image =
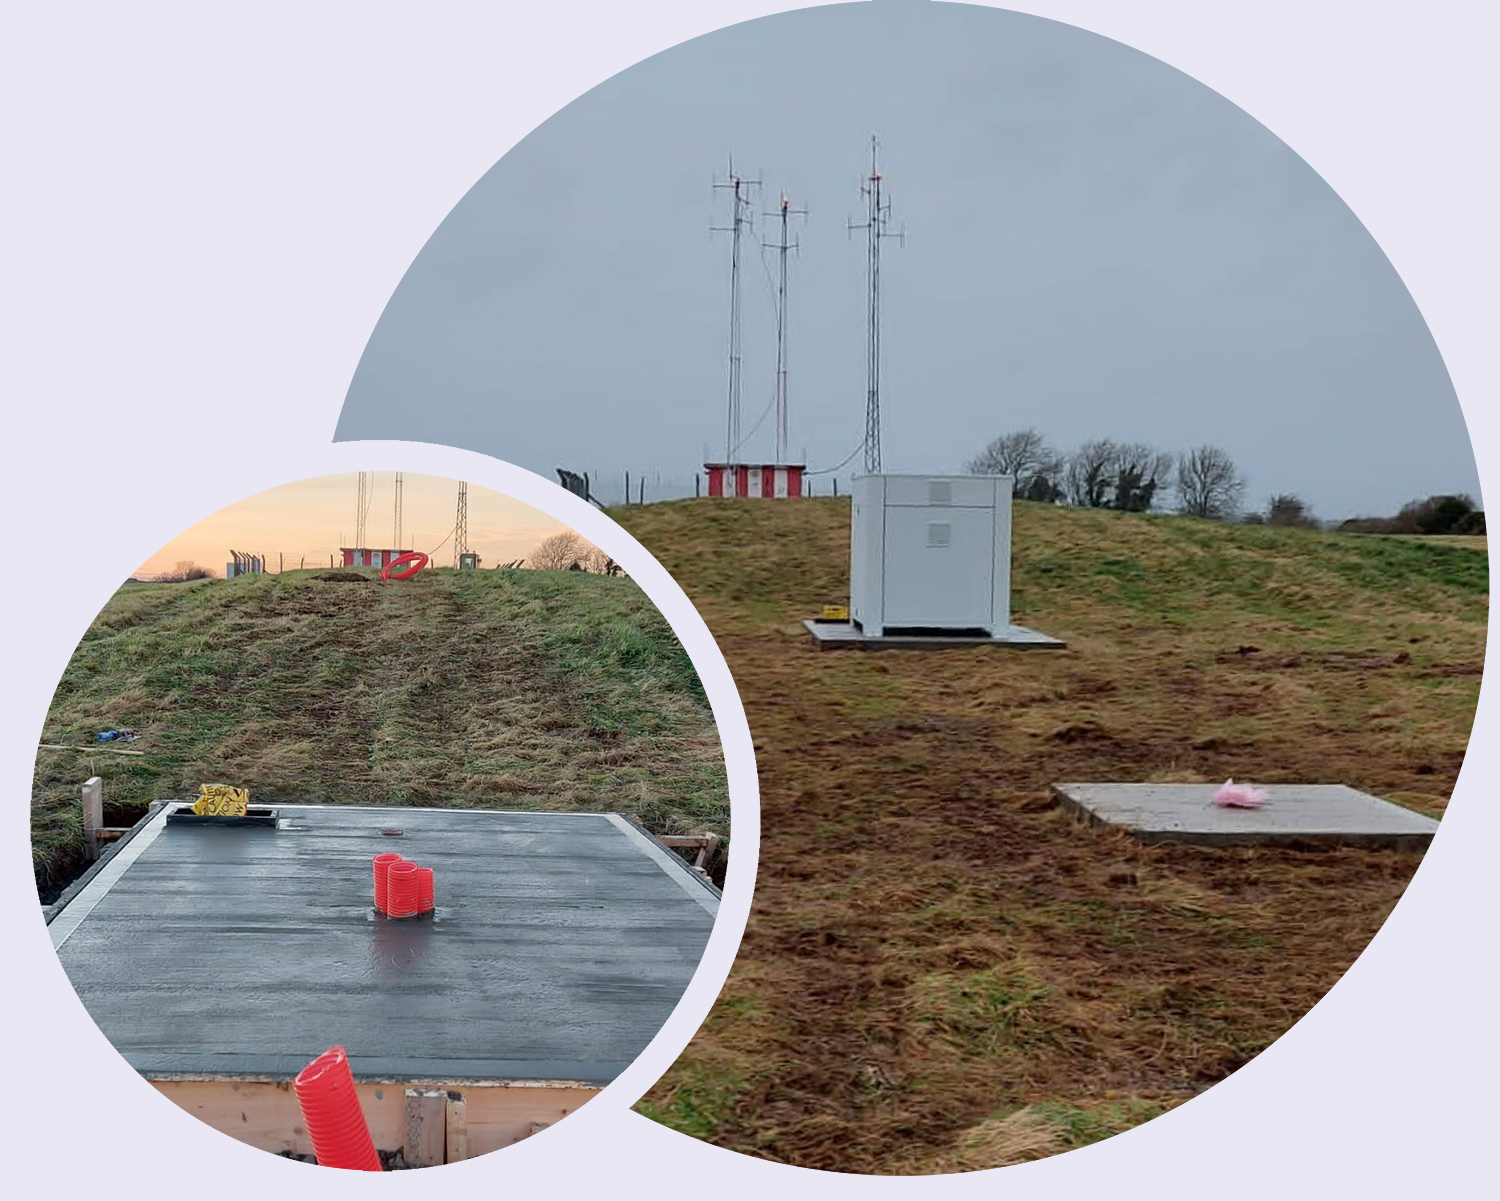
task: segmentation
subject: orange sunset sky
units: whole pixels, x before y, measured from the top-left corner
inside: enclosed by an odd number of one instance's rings
[[[354,546],[358,474],[353,472],[312,478],[262,492],[228,506],[192,526],[153,554],[138,570],[139,576],[171,571],[179,561],[190,560],[222,577],[231,549],[265,556],[267,570],[275,573],[283,558],[285,569],[325,567],[342,546]],[[404,473],[402,547],[392,548],[394,487],[392,471],[366,473],[372,482],[365,541],[371,549],[409,549],[433,554],[433,566],[453,566],[452,532],[456,514],[457,482],[446,478]],[[468,543],[484,568],[527,556],[542,540],[569,527],[531,506],[502,494],[470,484],[468,491]]]

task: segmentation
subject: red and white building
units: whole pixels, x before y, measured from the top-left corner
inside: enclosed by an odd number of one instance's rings
[[[795,498],[802,496],[805,466],[800,464],[735,464],[709,463],[704,465],[708,478],[708,496],[715,497]]]
[[[403,554],[412,552],[399,550],[360,548],[341,548],[343,559],[343,566],[357,566],[383,568]]]

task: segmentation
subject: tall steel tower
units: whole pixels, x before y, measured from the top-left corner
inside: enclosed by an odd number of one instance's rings
[[[881,469],[880,350],[881,334],[880,305],[880,250],[882,238],[895,236],[904,243],[904,230],[893,234],[887,230],[891,212],[890,202],[883,193],[883,176],[878,166],[879,139],[871,135],[871,171],[860,188],[867,201],[867,220],[860,224],[850,223],[849,230],[862,229],[867,230],[867,397],[864,447],[864,469],[866,474],[880,473]]]
[[[456,519],[454,535],[454,555],[453,566],[458,567],[460,563],[460,555],[468,553],[467,533],[468,529],[468,498],[466,482],[458,482]]]
[[[743,231],[754,226],[749,212],[750,190],[760,185],[760,180],[747,180],[736,173],[730,158],[727,180],[713,184],[716,189],[730,189],[733,194],[732,222],[729,227],[712,227],[719,232],[731,232],[731,262],[728,373],[728,411],[725,464],[735,464],[740,447],[741,405],[740,303],[741,297],[741,244]]]
[[[780,240],[775,243],[762,243],[768,248],[777,250],[779,255],[779,273],[776,320],[777,351],[776,355],[775,428],[776,449],[775,463],[784,464],[787,458],[788,424],[787,360],[786,351],[788,304],[788,252],[798,247],[789,237],[789,218],[793,215],[806,216],[806,209],[792,210],[788,196],[783,192],[777,213],[765,215],[780,217]]]
[[[370,485],[367,472],[359,472],[358,476],[356,517],[354,547],[363,549],[366,545],[366,520],[368,512],[370,492]]]
[[[394,505],[392,550],[402,550],[403,522],[403,472],[394,472]]]

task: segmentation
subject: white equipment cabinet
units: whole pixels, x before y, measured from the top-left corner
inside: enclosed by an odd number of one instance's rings
[[[900,632],[980,632],[996,638],[1010,625],[1009,597],[1012,477],[998,476],[867,475],[854,478],[851,555],[850,619],[869,638]]]

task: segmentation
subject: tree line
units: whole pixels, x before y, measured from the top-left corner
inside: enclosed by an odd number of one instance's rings
[[[615,576],[624,575],[623,569],[611,557],[574,531],[564,530],[543,540],[529,558],[502,564],[503,568],[519,568],[524,564],[533,570],[556,571],[577,571]],[[150,577],[131,577],[131,582],[179,583],[206,578],[215,578],[215,573],[189,560],[178,561],[173,570]]]
[[[1179,512],[1204,518],[1229,519],[1239,514],[1247,482],[1227,451],[1207,444],[1176,455],[1139,442],[1121,442],[1106,438],[1087,440],[1069,455],[1056,451],[1037,430],[1027,429],[997,436],[964,467],[970,473],[1012,476],[1014,495],[1020,499],[1131,512],[1144,512],[1163,507],[1163,501],[1171,495]]]
[[[1145,444],[1103,438],[1086,441],[1070,453],[1061,453],[1033,428],[998,435],[964,466],[969,473],[1012,476],[1014,497],[1043,503],[1132,512],[1145,512],[1170,507],[1179,513],[1200,518],[1308,528],[1324,528],[1305,502],[1294,494],[1276,494],[1262,510],[1244,510],[1247,480],[1227,450],[1207,444],[1174,454]],[[1336,527],[1347,532],[1439,534],[1485,532],[1484,514],[1470,497],[1462,493],[1412,500],[1393,517],[1353,518]]]
[[[603,551],[574,531],[564,530],[547,538],[531,553],[530,566],[533,570],[579,571],[616,576],[624,574],[619,565]]]
[[[190,560],[179,560],[173,569],[159,573],[133,576],[127,579],[126,583],[181,583],[214,577],[214,573]]]

